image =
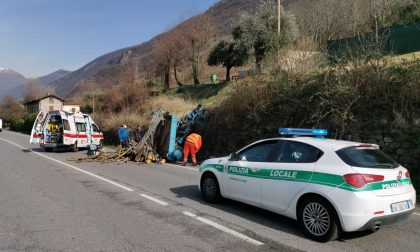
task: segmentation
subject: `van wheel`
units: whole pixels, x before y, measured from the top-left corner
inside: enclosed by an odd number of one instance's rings
[[[53,148],[45,148],[45,151],[48,152],[52,152],[53,150]]]
[[[200,186],[203,197],[207,202],[212,203],[216,203],[220,202],[221,198],[220,189],[217,179],[214,174],[208,173],[202,177]]]
[[[335,211],[329,202],[319,197],[312,197],[306,199],[300,204],[298,214],[298,219],[301,226],[307,235],[312,239],[319,242],[326,242],[337,239],[340,232],[340,228],[338,218]]]
[[[78,151],[77,142],[75,142],[72,146],[71,144],[71,149],[73,152],[77,152]]]

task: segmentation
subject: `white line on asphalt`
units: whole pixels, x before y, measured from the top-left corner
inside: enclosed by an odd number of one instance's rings
[[[133,192],[134,190],[130,188],[110,180],[97,175],[79,168],[75,166],[71,165],[61,161],[42,154],[38,152],[30,150],[15,143],[5,139],[0,138],[0,140],[2,140],[18,147],[22,149],[31,151],[33,153],[50,160],[73,169],[91,176],[108,183],[118,187],[125,190],[129,192]]]
[[[420,216],[420,213],[415,212],[412,214]]]
[[[150,196],[145,194],[138,194],[141,196],[157,203],[164,206],[168,206],[169,204],[165,202]]]
[[[254,245],[260,246],[265,244],[261,242],[251,238],[233,230],[216,223],[207,219],[197,216],[194,214],[187,211],[184,211],[183,214],[190,217],[202,222],[215,228],[225,232],[243,240],[244,240]]]
[[[165,163],[168,165],[173,166],[180,168],[191,170],[196,171],[198,171],[198,169],[194,168],[192,168],[184,166],[173,164],[169,163]]]

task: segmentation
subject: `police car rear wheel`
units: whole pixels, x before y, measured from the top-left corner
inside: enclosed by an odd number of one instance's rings
[[[201,191],[203,196],[206,201],[212,203],[216,203],[220,201],[221,197],[220,192],[220,188],[216,177],[212,174],[205,174],[202,179],[201,182]]]
[[[335,212],[331,205],[325,200],[321,198],[313,197],[314,198],[309,198],[303,201],[299,209],[299,221],[305,232],[308,236],[314,240],[321,242],[327,242],[338,238],[339,230],[339,226]]]

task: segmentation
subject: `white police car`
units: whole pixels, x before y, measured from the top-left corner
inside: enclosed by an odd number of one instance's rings
[[[411,182],[409,171],[381,151],[377,145],[327,139],[322,137],[328,134],[326,130],[287,129],[280,129],[280,134],[287,137],[261,140],[233,153],[228,157],[210,159],[203,162],[199,170],[200,176],[199,187],[205,200],[214,204],[223,197],[236,200],[275,212],[299,221],[306,234],[313,239],[322,242],[336,239],[342,231],[378,230],[382,226],[389,226],[407,219],[414,211],[416,200],[416,194]]]

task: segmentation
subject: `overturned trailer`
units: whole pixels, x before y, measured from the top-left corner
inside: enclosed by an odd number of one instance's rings
[[[203,105],[198,105],[195,109],[182,118],[159,111],[154,113],[148,132],[144,136],[142,140],[137,144],[135,152],[135,161],[143,161],[142,158],[147,161],[146,153],[150,153],[150,149],[152,149],[154,153],[158,154],[160,157],[173,162],[181,160],[183,157],[183,144],[187,136],[194,131],[198,131],[205,125],[205,121],[208,115],[208,112]]]
[[[149,164],[153,162],[163,163],[167,160],[171,162],[180,161],[183,157],[183,146],[185,139],[190,133],[200,131],[205,124],[206,119],[208,116],[208,112],[204,106],[198,105],[195,109],[181,118],[160,110],[153,112],[151,121],[147,131],[139,142],[131,140],[129,148],[124,148],[118,147],[116,152],[107,153],[100,150],[98,154],[89,157],[77,158],[72,158],[67,160],[82,162],[81,161],[116,162],[127,162],[130,160],[137,162],[145,162]]]

